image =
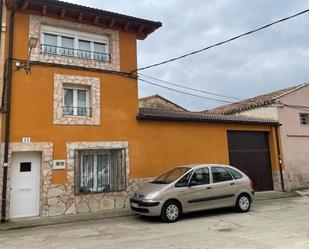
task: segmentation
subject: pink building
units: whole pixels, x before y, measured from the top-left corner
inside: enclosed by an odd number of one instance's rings
[[[238,115],[278,120],[281,125],[280,128],[281,148],[282,156],[284,186],[286,190],[291,190],[309,187],[309,83],[305,83],[303,84],[283,89],[270,93],[258,96],[235,103],[223,106],[208,111],[228,115]]]

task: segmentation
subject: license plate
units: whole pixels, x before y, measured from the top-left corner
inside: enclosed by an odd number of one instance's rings
[[[138,208],[139,206],[137,203],[131,202],[131,207]]]

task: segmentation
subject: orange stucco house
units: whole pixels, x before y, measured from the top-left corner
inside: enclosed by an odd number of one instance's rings
[[[278,156],[278,143],[276,135],[277,121],[191,112],[183,110],[166,110],[138,107],[138,80],[129,73],[137,68],[136,39],[142,40],[162,25],[160,23],[55,0],[21,0],[7,2],[6,22],[7,32],[3,33],[6,39],[5,56],[7,60],[3,111],[2,118],[2,146],[1,161],[3,165],[0,170],[2,205],[2,220],[6,219],[33,216],[43,217],[119,209],[128,207],[128,197],[141,183],[167,169],[180,164],[197,163],[223,163],[238,162],[242,155],[248,155],[249,161],[253,158],[265,158],[265,169],[257,175],[265,174],[270,177],[266,188],[260,180],[261,189],[280,189],[280,166]],[[262,142],[252,145],[249,155],[245,148],[250,136]],[[29,40],[34,43],[33,48],[29,50]],[[258,146],[262,146],[262,153]]]

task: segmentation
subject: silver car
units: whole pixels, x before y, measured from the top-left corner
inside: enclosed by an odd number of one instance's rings
[[[197,165],[187,165],[174,168],[164,173],[148,183],[142,186],[130,199],[130,205],[132,210],[138,214],[148,216],[160,216],[164,222],[174,222],[178,220],[183,213],[218,208],[229,207],[233,207],[240,212],[245,212],[249,211],[254,194],[253,184],[249,177],[239,170],[231,166],[210,164],[201,164]]]

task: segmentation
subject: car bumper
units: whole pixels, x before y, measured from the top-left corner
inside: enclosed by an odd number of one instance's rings
[[[130,206],[132,211],[137,214],[147,216],[160,216],[161,214],[162,202],[155,200],[142,200],[131,198],[130,201]]]

